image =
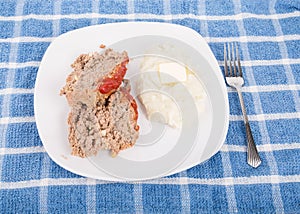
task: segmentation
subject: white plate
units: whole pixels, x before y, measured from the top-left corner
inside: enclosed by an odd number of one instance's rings
[[[155,178],[176,173],[204,162],[218,152],[225,140],[228,128],[229,108],[226,87],[217,62],[205,40],[197,32],[182,26],[164,23],[136,22],[127,22],[92,26],[72,31],[59,36],[51,43],[42,60],[37,76],[35,88],[34,105],[36,122],[40,137],[47,152],[53,161],[62,167],[74,173],[84,176],[99,179],[115,181],[130,180],[142,180]],[[60,88],[64,86],[66,77],[71,71],[70,65],[79,54],[96,51],[100,51],[100,43],[119,51],[126,50],[132,59],[128,66],[127,78],[131,79],[131,85],[135,83],[138,70],[135,64],[137,58],[146,54],[159,54],[185,64],[197,74],[206,92],[205,111],[198,114],[193,103],[189,107],[195,110],[184,113],[184,121],[181,130],[176,130],[163,126],[162,136],[156,136],[145,132],[150,128],[158,130],[162,128],[159,124],[146,121],[143,111],[139,108],[139,123],[141,127],[141,134],[137,143],[133,148],[122,151],[116,158],[112,158],[104,151],[99,156],[83,159],[69,155],[71,151],[67,138],[68,134],[67,117],[69,110],[65,97],[59,95]],[[155,145],[147,146],[142,145],[144,140],[150,138],[157,137]],[[166,45],[173,48],[167,53],[157,51],[157,46]]]

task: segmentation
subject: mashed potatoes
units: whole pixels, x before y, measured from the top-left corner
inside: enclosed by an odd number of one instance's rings
[[[141,75],[137,86],[138,94],[139,94],[138,98],[145,108],[148,119],[165,123],[174,128],[180,128],[182,124],[182,106],[188,106],[190,102],[194,102],[197,108],[198,112],[202,112],[204,108],[203,100],[205,99],[206,95],[201,83],[193,71],[187,68],[186,66],[167,58],[159,56],[145,56],[142,61],[140,69]],[[163,117],[152,117],[158,113]]]

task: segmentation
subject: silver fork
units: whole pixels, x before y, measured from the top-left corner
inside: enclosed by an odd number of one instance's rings
[[[225,77],[227,84],[233,88],[235,88],[238,94],[242,110],[244,120],[245,128],[246,126],[247,144],[247,163],[253,167],[256,168],[261,164],[261,160],[259,155],[254,141],[246,112],[244,101],[242,95],[241,89],[244,83],[244,79],[243,79],[241,66],[240,62],[240,58],[238,50],[238,46],[235,42],[230,44],[224,44],[224,63]]]

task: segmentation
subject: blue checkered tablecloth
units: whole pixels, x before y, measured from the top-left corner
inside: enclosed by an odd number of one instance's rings
[[[42,1],[34,0],[0,1],[0,213],[234,213],[300,213],[300,17],[300,0],[189,0],[155,0],[116,1],[102,0],[97,1],[85,0]],[[246,164],[246,149],[245,132],[237,93],[228,87],[230,110],[230,124],[225,144],[220,151],[208,161],[178,174],[158,179],[141,182],[109,182],[81,177],[65,170],[52,161],[44,149],[36,127],[33,104],[35,80],[41,60],[47,48],[53,39],[62,34],[71,30],[92,25],[126,21],[149,21],[174,23],[192,28],[204,37],[223,69],[223,42],[238,41],[243,61],[245,84],[243,92],[247,110],[254,137],[262,158],[262,165],[255,170]]]

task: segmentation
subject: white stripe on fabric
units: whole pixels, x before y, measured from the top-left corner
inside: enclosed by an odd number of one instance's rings
[[[278,184],[273,183],[272,186],[273,205],[274,205],[276,212],[282,212],[284,208],[283,209],[283,204],[280,191],[280,187],[279,184]],[[276,175],[278,175],[278,169],[276,160],[272,152],[267,152],[269,153],[265,153],[265,155],[266,159],[261,161],[266,161],[270,168],[270,171],[271,175],[275,175],[272,178]],[[260,132],[262,135],[264,139],[263,144],[270,144],[270,139],[265,121],[266,120],[262,120],[262,122],[258,124]],[[259,93],[252,93],[253,100],[254,100],[256,104],[254,107],[256,114],[261,114],[261,116],[263,112],[262,105],[260,99]],[[249,66],[247,75],[246,75],[250,85],[257,85],[253,74],[253,70],[251,66],[250,68]],[[244,58],[248,60],[251,59],[249,52],[248,47],[246,43],[241,43],[241,50],[242,48]],[[247,36],[246,31],[244,27],[243,19],[237,21],[238,30],[239,30],[241,36]],[[236,14],[240,14],[242,12],[241,9],[241,4],[240,0],[235,3],[234,5],[235,10],[234,8]],[[277,18],[276,16],[273,18]]]
[[[0,95],[16,94],[32,94],[34,93],[34,89],[18,88],[7,88],[3,89],[0,89]]]
[[[14,37],[12,38],[1,38],[0,41],[2,43],[16,43],[25,42],[29,43],[40,42],[51,42],[56,38],[54,37]]]
[[[28,123],[35,122],[35,118],[33,117],[2,117],[4,118],[0,118],[0,124],[4,124],[17,123]]]
[[[294,112],[292,113],[283,113],[265,114],[257,114],[253,115],[248,114],[248,117],[249,121],[264,121],[271,120],[288,119],[300,119],[300,112]],[[230,121],[243,121],[242,112],[241,115],[230,115],[229,118]]]
[[[246,60],[241,61],[241,65],[244,66],[248,67],[259,66],[268,66],[281,65],[300,64],[300,58],[298,59],[290,59],[286,58],[288,59],[271,60],[250,60],[244,59]],[[224,61],[218,61],[219,65],[224,66]]]
[[[201,179],[195,178],[187,178],[183,180],[178,180],[178,178],[162,178],[149,180],[141,182],[123,182],[129,184],[155,184],[186,185],[190,184],[207,185],[218,185],[222,186],[247,185],[275,184],[290,183],[299,183],[300,175],[285,175],[287,176],[279,175],[261,175],[263,176],[239,177],[212,178],[205,178]],[[46,185],[51,186],[72,186],[81,185],[86,186],[88,178],[45,178],[45,179],[14,182],[2,182],[1,185],[2,190],[5,189],[14,189],[27,188],[38,187]],[[100,180],[95,180],[97,185],[115,183],[115,182]]]
[[[92,13],[97,14],[99,14],[99,1],[94,0],[93,2],[92,0]],[[91,25],[95,25],[98,24],[98,19],[97,17],[93,17],[91,21]]]
[[[138,214],[143,213],[143,204],[142,183],[134,183],[133,188],[134,203],[135,209],[135,213]]]
[[[238,42],[243,43],[248,42],[259,43],[268,42],[272,42],[287,41],[300,40],[300,35],[283,35],[279,36],[250,36],[232,37],[202,37],[209,43],[217,43],[234,42]]]
[[[220,16],[215,15],[211,16],[207,15],[183,14],[162,15],[152,14],[138,13],[133,16],[132,17],[133,13],[125,14],[108,14],[88,13],[76,14],[54,15],[50,15],[30,14],[26,15],[6,16],[0,16],[0,21],[19,21],[31,19],[48,21],[62,19],[89,19],[96,18],[119,19],[125,19],[129,20],[140,19],[157,19],[162,20],[185,19],[189,18],[192,19],[214,21],[222,21],[239,20],[251,18],[262,19],[280,19],[291,18],[300,16],[300,11],[295,11],[290,13],[284,13],[276,15],[277,14],[263,14],[243,13],[232,15],[218,15]],[[129,0],[127,4],[134,4],[133,0]]]
[[[41,165],[41,179],[43,182],[44,183],[40,186],[39,201],[39,212],[42,213],[48,213],[48,188],[49,184],[46,182],[48,181],[47,179],[49,176],[50,158],[47,153],[44,153],[43,158]]]
[[[291,142],[293,143],[273,144],[269,144],[257,145],[258,150],[262,152],[266,152],[279,151],[287,150],[300,149],[300,142]],[[0,155],[12,155],[36,153],[42,153],[46,152],[43,146],[35,146],[33,147],[12,148],[0,148]],[[245,152],[246,150],[246,145],[232,145],[224,144],[221,148],[220,152]]]
[[[296,143],[292,143],[278,144],[271,144],[257,145],[257,149],[261,152],[269,152],[278,151],[289,150],[300,149],[300,142]],[[232,145],[224,144],[221,148],[220,152],[246,152],[247,147],[245,146],[236,145]]]
[[[30,147],[14,148],[0,148],[0,155],[7,155],[22,154],[39,153],[44,153],[45,151],[44,147],[38,146],[33,146],[35,147]]]
[[[129,16],[130,14],[131,19],[136,19],[134,18],[136,14],[135,13],[134,0],[128,0],[127,3],[127,12]],[[128,16],[126,15],[122,15],[126,17]],[[101,16],[104,14],[99,15]],[[110,15],[114,16],[113,14]]]
[[[96,204],[97,206],[96,195],[97,191],[96,190],[96,185],[97,181],[96,180],[91,178],[87,178],[86,181],[87,188],[86,189],[86,199],[87,209],[87,213],[91,213],[92,214],[96,213]]]
[[[227,150],[226,152],[220,153],[221,155],[223,170],[224,179],[222,184],[223,186],[224,184],[226,193],[228,205],[228,212],[231,213],[237,213],[238,211],[237,205],[235,192],[234,187],[234,182],[232,172],[231,162],[230,158],[229,153]],[[226,148],[227,147],[222,148],[225,150]]]
[[[289,85],[275,84],[273,85],[266,85],[248,86],[243,86],[242,88],[242,92],[247,92],[249,93],[254,92],[267,92],[284,91],[291,91],[296,90],[294,91],[300,90],[300,85]],[[230,87],[227,87],[227,90],[229,93],[234,92],[236,93],[236,90]]]
[[[189,187],[187,183],[187,171],[183,171],[179,173],[179,182],[181,185],[179,186],[180,190],[181,200],[181,213],[191,213],[190,204],[190,196]]]
[[[271,36],[251,36],[231,37],[207,37],[204,33],[203,38],[209,43],[215,43],[236,42],[254,42],[258,43],[269,42],[276,42],[291,41],[295,41],[300,40],[300,35],[291,35]],[[30,43],[41,42],[51,42],[57,37],[28,37],[23,37],[4,38],[0,38],[0,42],[5,43],[11,43],[26,42]],[[97,19],[92,19],[91,23],[97,24]],[[207,24],[207,22],[203,21],[199,25]]]
[[[200,22],[200,32],[203,32],[203,37],[205,40],[209,40],[210,36],[209,38],[208,24],[206,19]],[[198,6],[197,8],[198,12],[201,16],[206,14],[206,7],[205,2],[207,1],[203,0],[199,0],[198,2]]]
[[[8,94],[9,95],[3,95],[1,114],[2,117],[9,117],[10,113],[10,97],[12,97]],[[12,88],[14,84],[15,76],[15,67],[11,67],[8,71],[8,75],[7,73],[6,78],[4,81],[4,84],[5,88]],[[17,60],[18,48],[18,43],[12,43],[10,47],[9,62],[14,62],[14,64]],[[5,124],[1,127],[2,136],[0,138],[0,145],[1,149],[6,147],[7,127],[8,127],[7,123],[3,123]],[[17,1],[16,4],[15,12],[16,16],[19,16],[23,14],[24,1]],[[21,33],[21,26],[22,22],[16,22],[18,23],[14,23],[13,33],[13,37],[19,37]],[[3,156],[0,156],[0,182],[2,179],[2,162]]]
[[[164,0],[163,3],[163,7],[164,15],[167,15],[172,16],[171,9],[171,5],[170,0]],[[172,22],[171,18],[170,20],[166,20],[166,22],[172,23]]]
[[[291,85],[295,84],[295,81],[290,64],[285,64],[287,65],[284,65],[285,72],[288,82],[289,86],[291,83]],[[278,40],[278,45],[280,50],[281,58],[289,58],[288,53],[288,51],[286,45],[284,41]],[[282,36],[284,35],[282,31],[280,23],[277,16],[277,18],[273,19],[272,22],[277,35]],[[300,112],[300,101],[299,92],[295,91],[292,91],[295,107],[298,112]],[[271,0],[269,5],[270,13],[277,15],[275,8],[276,1],[275,0]]]
[[[4,63],[0,63],[0,68],[18,68],[33,67],[39,67],[40,63],[39,61],[30,61],[28,62],[20,63],[12,62]]]

